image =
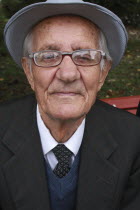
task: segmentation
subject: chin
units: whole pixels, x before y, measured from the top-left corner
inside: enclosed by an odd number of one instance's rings
[[[54,114],[53,112],[53,118],[63,121],[76,120],[74,121],[81,119],[79,118],[83,118],[86,114],[85,112],[79,112],[75,110],[74,112],[70,111],[70,110],[66,112],[63,110],[58,110],[60,111]]]
[[[88,106],[84,104],[79,104],[81,105],[74,103],[76,104],[63,104],[59,103],[59,104],[54,103],[50,105],[45,107],[44,114],[45,112],[50,119],[51,119],[63,121],[72,120],[77,120],[84,117],[87,113],[89,110],[89,106]]]

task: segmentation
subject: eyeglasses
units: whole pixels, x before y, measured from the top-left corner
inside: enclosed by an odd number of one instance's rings
[[[36,52],[29,54],[29,58],[31,58],[33,59],[35,64],[40,67],[45,67],[45,68],[49,67],[53,67],[59,65],[62,61],[64,56],[70,56],[72,60],[74,63],[75,64],[79,66],[93,66],[98,65],[101,61],[102,58],[106,58],[105,54],[104,52],[100,50],[88,49],[81,49],[83,50],[78,50],[71,52],[64,52],[52,50],[48,50]]]

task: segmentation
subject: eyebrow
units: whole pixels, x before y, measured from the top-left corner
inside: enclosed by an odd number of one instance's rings
[[[51,44],[46,44],[39,48],[38,51],[52,50],[61,51],[61,48],[62,46],[63,45],[59,44],[55,43],[57,44],[53,43]],[[72,49],[73,51],[78,50],[85,49],[89,49],[91,48],[87,45],[83,46],[83,47],[76,44],[73,44]]]
[[[88,43],[84,44],[83,43],[77,44],[78,43],[72,45],[72,47],[73,51],[78,50],[87,49],[91,49],[90,45]]]
[[[55,50],[59,51],[60,50],[60,46],[59,46],[55,44],[50,44],[48,45],[49,44],[45,45],[40,48],[39,47],[39,51],[50,50]]]

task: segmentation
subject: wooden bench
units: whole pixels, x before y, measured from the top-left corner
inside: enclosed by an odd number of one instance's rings
[[[136,114],[137,108],[140,101],[140,95],[136,95],[138,96],[134,96],[122,97],[114,98],[100,99],[103,101],[113,106],[118,108],[123,109],[131,113]]]

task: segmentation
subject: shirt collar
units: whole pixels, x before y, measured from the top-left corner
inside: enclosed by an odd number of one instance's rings
[[[38,105],[37,106],[37,124],[40,136],[42,148],[43,150],[43,154],[45,155],[53,149],[58,143],[53,137],[50,132],[48,128],[45,125],[41,117],[39,112]],[[78,152],[82,142],[84,132],[85,124],[85,119],[84,119],[78,128],[68,141],[64,143],[65,146],[71,151],[72,151],[75,156],[76,156]]]

